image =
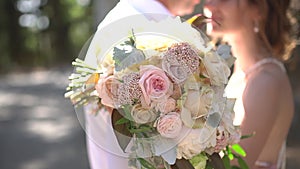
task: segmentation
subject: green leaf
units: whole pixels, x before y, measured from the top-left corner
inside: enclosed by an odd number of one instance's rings
[[[240,167],[236,166],[232,166],[231,169],[242,169]]]
[[[137,158],[138,160],[141,164],[141,165],[147,169],[156,169],[151,163],[146,160],[142,158]]]
[[[129,45],[135,47],[136,47],[136,43],[134,42],[136,42],[136,38],[134,34],[134,31],[132,30],[131,34],[128,41],[125,41],[123,45]]]
[[[213,169],[212,165],[211,164],[207,164],[205,168],[206,169]]]
[[[129,122],[129,120],[125,118],[122,118],[118,120],[118,122],[117,120],[115,124],[117,125],[124,124]]]
[[[226,147],[226,152],[228,156],[229,159],[232,160],[234,159],[234,155],[233,155],[231,150],[227,145]]]
[[[246,156],[246,153],[244,149],[238,144],[235,144],[231,146],[232,150],[233,150],[238,154],[244,157]]]
[[[149,127],[143,126],[142,126],[138,128],[131,128],[129,129],[131,133],[138,133],[147,132],[151,132],[152,131],[152,127],[148,126]]]
[[[189,161],[194,167],[195,168],[203,168],[203,166],[206,166],[206,162],[208,159],[209,158],[205,155],[207,154],[201,153],[195,156],[191,159]]]
[[[247,164],[241,157],[236,157],[238,158],[238,162],[241,168],[242,169],[249,169],[248,165]]]
[[[229,155],[224,155],[222,159],[225,167],[227,169],[231,169],[230,160],[228,156]]]
[[[209,163],[211,164],[213,168],[218,169],[225,169],[224,163],[223,162],[219,154],[217,153],[213,153],[213,154],[208,156],[209,159],[208,162]]]
[[[251,134],[241,136],[241,139],[246,139],[252,137],[257,133],[254,132]]]
[[[131,116],[131,114],[132,106],[128,104],[124,105],[119,109],[118,110],[126,119],[133,120]]]

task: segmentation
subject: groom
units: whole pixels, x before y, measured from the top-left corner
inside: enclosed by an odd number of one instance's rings
[[[110,152],[98,143],[97,140],[101,141],[105,140],[105,142],[111,146],[118,146],[116,141],[112,127],[107,124],[111,124],[111,114],[106,112],[101,112],[96,116],[86,111],[86,124],[87,146],[89,158],[91,169],[111,169],[128,168],[128,159],[121,156],[122,152],[116,154],[117,150],[114,152]],[[120,0],[120,2],[108,13],[104,19],[98,26],[98,31],[102,29],[109,24],[119,19],[134,15],[141,14],[152,13],[165,15],[172,16],[181,16],[185,15],[190,14],[194,11],[194,7],[201,1],[199,0]],[[105,131],[100,134],[100,130]]]

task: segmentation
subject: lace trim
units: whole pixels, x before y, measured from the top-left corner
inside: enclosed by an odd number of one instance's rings
[[[272,63],[280,67],[280,69],[284,72],[286,72],[286,70],[282,62],[281,62],[274,58],[265,58],[257,62],[253,65],[246,71],[245,70],[245,74],[246,76],[258,68],[265,64]]]

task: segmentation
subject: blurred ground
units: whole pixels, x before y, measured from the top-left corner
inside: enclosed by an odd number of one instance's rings
[[[72,106],[69,101],[62,96],[68,83],[67,78],[73,69],[69,68],[63,68],[61,69],[54,69],[43,71],[43,70],[26,73],[19,72],[0,76],[0,169],[89,169],[85,146],[85,134],[80,125]],[[297,89],[295,94],[297,97],[296,101],[298,105],[296,110],[298,111],[296,115],[288,138],[287,161],[287,169],[297,169],[300,165],[300,135],[298,135],[300,127],[299,122],[300,89]],[[299,82],[299,73],[296,79],[296,73],[292,80],[295,84]]]
[[[62,96],[67,85],[67,78],[72,69],[66,69],[62,70],[56,69],[48,71],[38,71],[27,73],[10,74],[5,76],[0,76],[0,169],[88,169],[87,152],[86,154],[84,132],[79,123],[73,108],[69,101]]]

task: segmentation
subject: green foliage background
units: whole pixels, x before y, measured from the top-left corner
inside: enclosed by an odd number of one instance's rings
[[[93,1],[85,1],[90,3],[82,5],[79,0],[40,0],[40,5],[32,10],[30,11],[21,11],[18,6],[21,1],[35,1],[33,0],[0,0],[0,7],[0,72],[4,72],[21,69],[22,70],[26,70],[38,67],[47,67],[56,66],[61,64],[70,63],[78,54],[84,44],[92,34],[94,31],[92,9]],[[37,24],[29,27],[20,26],[20,18],[27,14],[38,16],[36,17],[43,16],[48,18],[49,24],[46,28],[40,29]],[[30,22],[34,25],[34,20]]]
[[[108,6],[112,6],[119,0],[34,0],[0,0],[0,73],[18,70],[31,70],[37,68],[47,68],[57,66],[70,64],[77,56],[85,43],[93,34],[95,30],[95,25],[105,16],[103,16],[109,9],[105,10]],[[43,17],[48,19],[48,25],[41,29],[34,19],[30,21],[31,26],[25,26],[20,23],[22,19],[20,19],[26,15],[30,15],[36,17],[36,18]],[[20,8],[20,4],[24,4],[33,3],[33,2],[38,3],[33,9],[25,11]],[[299,18],[300,9],[292,9],[292,13],[295,23],[300,23],[300,16]],[[195,10],[201,12],[204,0]],[[299,27],[295,27],[297,31],[296,35],[299,40]],[[291,68],[295,67],[296,63],[293,58]],[[95,16],[100,14],[102,16]]]

